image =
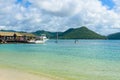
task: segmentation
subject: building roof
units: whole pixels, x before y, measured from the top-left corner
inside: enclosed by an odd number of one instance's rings
[[[34,37],[35,37],[35,35],[31,33],[19,33],[23,36]]]
[[[0,32],[0,36],[13,36],[15,34],[18,36],[24,36],[35,37],[35,35],[30,33],[25,33],[13,32]]]

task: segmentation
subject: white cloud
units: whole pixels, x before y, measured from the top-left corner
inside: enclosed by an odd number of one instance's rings
[[[113,0],[115,4],[115,8],[114,6],[115,10],[116,11],[119,13],[120,13],[120,0]]]
[[[103,34],[107,34],[115,32],[118,32],[120,27],[120,15],[119,17],[120,9],[119,0],[114,0],[115,4],[116,4],[114,8],[110,10],[105,6],[103,6],[99,0],[59,0],[23,0],[23,2],[16,3],[16,0],[0,0],[0,26],[7,26],[2,28],[21,30],[32,31],[41,29],[53,31],[63,31],[69,28],[74,28],[82,26],[86,26],[91,29],[99,33]],[[27,2],[31,3],[28,8],[26,5],[28,5]]]

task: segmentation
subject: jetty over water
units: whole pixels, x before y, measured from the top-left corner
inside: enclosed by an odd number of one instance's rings
[[[35,39],[36,36],[33,34],[29,33],[15,32],[0,32],[0,43],[28,43],[29,40],[34,39]]]

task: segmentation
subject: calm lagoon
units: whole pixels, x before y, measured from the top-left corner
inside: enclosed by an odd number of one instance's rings
[[[75,45],[74,40],[59,40],[58,43],[55,43],[55,40],[49,40],[47,43],[43,44],[0,44],[0,66],[1,68],[5,67],[8,68],[12,68],[38,75],[38,76],[41,75],[53,78],[55,80],[119,80],[120,78],[120,40],[79,40]]]

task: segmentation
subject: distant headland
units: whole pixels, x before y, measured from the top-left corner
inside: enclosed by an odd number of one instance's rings
[[[40,30],[33,32],[29,33],[31,34],[35,34],[33,35],[40,36],[42,34],[46,34],[46,36],[50,39],[56,39],[57,33],[59,37],[59,39],[113,39],[117,40],[120,39],[120,33],[117,33],[111,34],[107,36],[102,35],[95,32],[91,30],[84,26],[83,26],[79,28],[71,28],[67,30],[64,32],[52,32],[48,31]],[[20,31],[8,30],[0,30],[0,32],[18,32]],[[26,33],[28,32],[23,32]]]
[[[59,39],[108,39],[112,40],[110,39],[115,40],[119,40],[120,38],[120,33],[115,33],[105,36],[97,33],[91,30],[84,26],[83,26],[79,28],[71,28],[67,30],[64,32],[53,32],[41,30],[35,31],[37,32],[31,32],[35,35],[37,35],[46,34],[48,38],[49,37],[51,39],[55,39],[56,38],[56,34],[58,33]]]

